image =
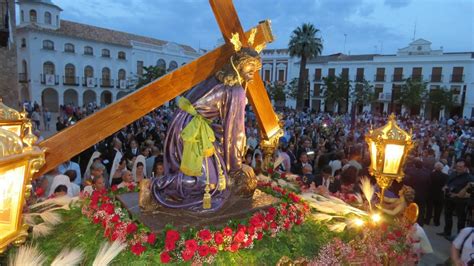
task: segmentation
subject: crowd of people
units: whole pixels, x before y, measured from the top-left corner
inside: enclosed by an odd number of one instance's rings
[[[474,149],[474,120],[456,117],[438,120],[426,120],[420,117],[397,116],[400,127],[412,132],[416,145],[409,155],[405,168],[405,177],[402,182],[394,182],[385,195],[388,199],[400,197],[408,203],[415,202],[419,207],[418,224],[421,226],[431,224],[438,226],[442,223],[444,210],[444,227],[440,235],[452,240],[453,216],[457,216],[457,232],[472,224],[473,219],[474,193],[473,178],[474,164],[472,160]],[[283,111],[284,133],[274,157],[282,160],[278,171],[300,175],[308,188],[315,187],[332,193],[349,194],[359,193],[360,177],[370,176],[368,170],[370,159],[364,138],[369,129],[380,127],[387,122],[388,116],[364,113],[352,118],[348,115],[332,115],[328,113],[300,112],[290,109]],[[87,191],[115,186],[122,187],[134,186],[144,178],[159,178],[164,175],[163,153],[163,142],[174,111],[174,107],[161,107],[86,150],[43,177],[36,185],[44,192],[42,197],[52,197],[66,194],[72,196],[77,195],[81,189]],[[255,114],[248,110],[246,118],[247,151],[243,162],[253,167],[257,175],[264,168],[258,128]],[[97,110],[97,106],[89,106],[81,109],[67,104],[61,110],[58,122],[64,124],[58,131]]]

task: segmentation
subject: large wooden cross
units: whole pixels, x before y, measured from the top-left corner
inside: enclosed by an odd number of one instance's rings
[[[247,36],[241,39],[243,46],[248,46],[247,39],[250,34],[250,30],[244,33],[235,9],[231,0],[209,0],[226,43],[201,57],[160,78],[146,85],[140,89],[103,109],[93,114],[40,143],[40,147],[46,148],[46,165],[38,172],[38,176],[50,170],[91,146],[118,131],[122,128],[193,87],[213,74],[229,62],[230,57],[235,51],[229,41],[232,33],[239,33],[239,36]],[[264,138],[269,138],[276,134],[280,128],[278,122],[262,80],[257,71],[254,81],[248,84],[247,94],[257,118],[261,133]],[[253,47],[273,41],[273,38],[269,22],[265,21],[258,25]]]

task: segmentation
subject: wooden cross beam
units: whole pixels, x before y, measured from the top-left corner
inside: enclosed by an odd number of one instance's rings
[[[91,146],[118,131],[122,128],[178,96],[212,75],[226,64],[234,52],[233,47],[228,41],[229,34],[239,32],[239,36],[244,36],[242,29],[231,0],[211,0],[212,7],[227,43],[170,73],[146,85],[140,89],[103,109],[87,117],[40,143],[39,146],[46,149],[46,165],[37,173],[38,177]],[[260,128],[264,137],[270,137],[279,130],[278,122],[263,84],[257,72],[255,81],[248,85],[249,99],[257,116]],[[263,22],[258,25],[253,47],[273,41],[271,30],[268,22]],[[245,40],[250,36],[250,30],[245,33]]]

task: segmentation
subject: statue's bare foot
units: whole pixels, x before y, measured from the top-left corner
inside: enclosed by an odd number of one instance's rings
[[[257,186],[257,179],[253,170],[250,166],[243,164],[241,169],[231,172],[230,176],[233,181],[233,190],[234,194],[244,198],[248,198],[252,197],[255,190]]]

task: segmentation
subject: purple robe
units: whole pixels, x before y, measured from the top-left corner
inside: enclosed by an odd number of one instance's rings
[[[180,134],[193,117],[188,113],[179,109],[175,113],[168,130],[164,145],[164,160],[165,176],[154,181],[152,191],[157,201],[168,208],[178,208],[196,211],[215,211],[221,208],[231,195],[231,182],[228,173],[240,169],[245,150],[246,142],[244,118],[245,118],[246,95],[242,86],[227,86],[218,81],[215,77],[211,77],[197,85],[184,96],[190,101],[198,113],[207,119],[211,120],[211,126],[216,137],[214,144],[216,155],[202,160],[202,176],[196,177],[187,176],[180,171],[180,166],[183,149],[183,141]],[[208,160],[210,184],[214,184],[211,194],[212,203],[211,209],[203,210],[202,203],[206,181],[206,164],[204,160]],[[218,191],[219,165],[225,177],[227,186],[225,190]]]

